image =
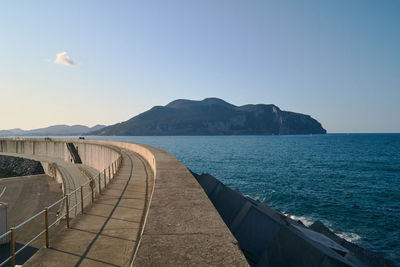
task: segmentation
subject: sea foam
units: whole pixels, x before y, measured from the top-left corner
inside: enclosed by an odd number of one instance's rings
[[[360,237],[358,234],[350,232],[338,232],[331,228],[331,224],[329,223],[324,223],[329,229],[331,231],[341,238],[342,238],[349,242],[355,242],[361,239],[361,235]],[[284,212],[283,213],[283,214],[293,220],[297,221],[301,221],[304,225],[308,227],[312,225],[313,224],[313,220],[311,217],[307,216],[299,216],[288,214]]]
[[[335,234],[349,242],[354,242],[360,240],[361,238],[358,234],[349,232],[341,232],[339,233],[335,233]]]
[[[297,221],[301,221],[304,225],[308,227],[312,224],[313,224],[313,221],[311,217],[303,216],[299,216],[288,214],[284,212],[283,213],[284,215],[289,217],[291,219]]]

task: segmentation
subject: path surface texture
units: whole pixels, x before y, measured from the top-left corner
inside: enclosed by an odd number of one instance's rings
[[[145,217],[154,181],[153,173],[145,160],[135,153],[130,151],[122,151],[122,164],[117,174],[97,198],[92,206],[86,208],[84,214],[80,214],[72,221],[69,229],[64,229],[50,240],[50,248],[42,248],[23,266],[130,266],[134,254],[138,246],[138,240],[143,227]]]

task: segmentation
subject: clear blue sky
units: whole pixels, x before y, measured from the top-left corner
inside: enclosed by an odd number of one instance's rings
[[[177,98],[200,100],[207,97],[218,97],[237,105],[252,103],[276,104],[282,109],[309,114],[320,121],[329,132],[400,132],[400,1],[319,1],[205,1],[147,1],[1,1],[0,6],[0,129],[18,128],[29,129],[58,124],[112,124],[126,120],[156,105],[164,105]],[[65,51],[75,65],[55,64],[56,55]]]

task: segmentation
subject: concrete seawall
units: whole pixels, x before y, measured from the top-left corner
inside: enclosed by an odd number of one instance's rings
[[[17,140],[5,139],[0,139],[0,153],[17,154],[21,156],[34,155],[38,157],[45,157],[69,162],[73,161],[66,145],[67,141],[73,143],[78,152],[83,164],[96,169],[100,172],[111,162],[119,157],[121,151],[128,150],[137,153],[146,161],[153,171],[155,180],[144,220],[144,226],[138,240],[139,244],[133,259],[132,266],[191,266],[214,265],[247,266],[248,264],[235,239],[208,198],[201,187],[189,171],[182,163],[169,153],[153,147],[139,144],[110,141],[78,140],[67,140],[21,139]],[[51,161],[43,163],[45,171],[51,171]]]

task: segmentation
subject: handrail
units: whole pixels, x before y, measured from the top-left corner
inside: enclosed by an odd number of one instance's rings
[[[6,263],[12,259],[12,256],[9,256],[8,258],[1,263],[0,262],[0,267],[5,265]]]
[[[29,218],[18,225],[14,227],[15,229],[16,230],[23,226],[27,223],[28,223],[32,220],[36,218],[40,215],[46,211],[44,210],[43,210],[38,213]]]
[[[11,233],[11,230],[10,230],[6,232],[1,235],[0,234],[0,239],[2,239],[7,236]]]
[[[105,173],[104,178],[103,188],[114,178],[118,171],[122,162],[122,156],[120,155],[117,159],[109,164],[103,171],[98,173],[92,177],[86,182],[82,184],[72,191],[70,192],[41,211],[32,216],[8,231],[0,235],[0,239],[6,238],[11,234],[11,247],[15,246],[15,231],[30,222],[44,213],[46,217],[45,218],[46,222],[48,219],[48,212],[45,212],[65,200],[69,201],[68,200],[70,196],[80,190],[83,190],[84,186],[89,184],[90,188],[89,193],[84,196],[82,200],[85,200],[89,196],[94,194],[94,186],[96,183],[96,179],[98,176],[99,188],[101,188],[102,184],[101,177],[101,173]],[[37,239],[42,235],[49,232],[47,231],[54,226],[65,217],[68,220],[70,220],[69,215],[69,211],[75,209],[78,205],[82,203],[79,197],[79,201],[75,200],[75,205],[70,208],[64,213],[59,216],[54,222],[49,225],[37,235],[28,241],[26,244],[16,251],[11,251],[10,256],[0,263],[0,267],[4,265],[11,260],[12,267],[16,266],[15,265],[15,256]],[[48,247],[49,241],[47,233],[46,235],[46,247]],[[107,182],[107,178],[106,171],[108,168],[108,183]],[[92,204],[94,199],[92,198]],[[67,228],[69,225],[67,222]],[[83,213],[83,210],[80,211]]]
[[[61,202],[65,199],[65,196],[63,197],[52,204],[47,208],[50,209]]]

